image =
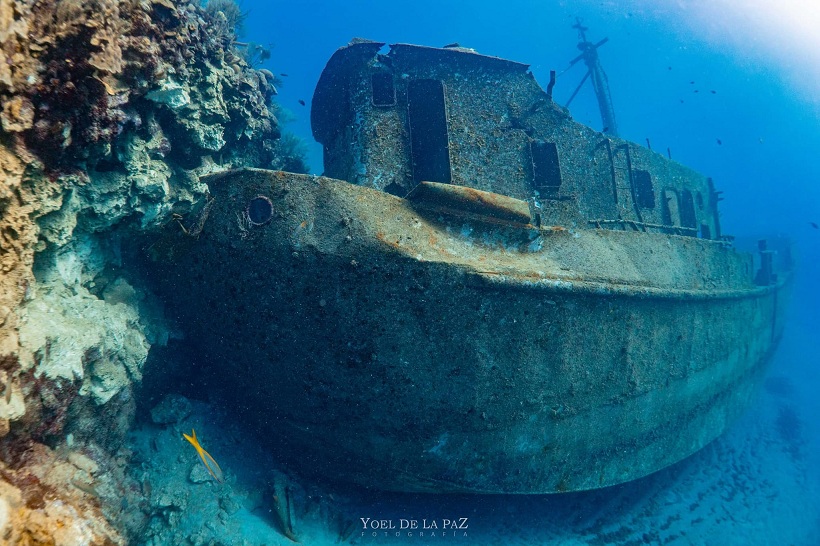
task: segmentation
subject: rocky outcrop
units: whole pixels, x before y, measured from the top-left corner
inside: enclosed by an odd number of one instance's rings
[[[0,0],[0,311],[0,443],[6,455],[26,453],[43,442],[59,447],[70,437],[76,446],[99,446],[100,453],[115,454],[134,413],[134,386],[140,382],[150,347],[164,344],[173,333],[163,318],[163,309],[128,263],[128,256],[150,245],[151,233],[177,220],[184,222],[194,203],[207,192],[197,175],[238,166],[269,167],[299,158],[282,158],[279,127],[270,105],[276,91],[271,73],[252,69],[235,46],[234,26],[220,9],[204,10],[196,3],[167,0],[19,0]],[[4,471],[1,476],[25,497],[27,484]],[[114,530],[103,530],[98,536],[115,536]]]
[[[137,529],[143,524],[140,512],[126,509],[135,502],[139,489],[125,478],[126,458],[123,453],[111,455],[93,447],[81,447],[64,444],[58,452],[40,444],[31,442],[19,453],[4,451],[0,463],[0,534],[5,544],[112,546],[126,543],[124,534],[113,527],[110,521],[118,521],[123,529]]]

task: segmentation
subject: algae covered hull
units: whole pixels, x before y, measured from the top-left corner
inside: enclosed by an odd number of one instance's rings
[[[592,489],[635,479],[679,461],[714,439],[749,402],[780,331],[785,277],[761,287],[752,282],[752,259],[718,241],[655,232],[560,228],[536,224],[526,202],[459,186],[423,183],[405,199],[334,179],[260,170],[240,170],[206,178],[213,196],[200,215],[195,232],[179,230],[153,249],[165,291],[189,340],[197,345],[239,396],[237,403],[261,414],[301,470],[392,490],[539,493]]]

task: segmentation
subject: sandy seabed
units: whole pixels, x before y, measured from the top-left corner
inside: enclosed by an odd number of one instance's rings
[[[457,544],[482,545],[511,544],[590,545],[687,544],[801,545],[820,544],[820,425],[811,417],[820,413],[809,389],[820,380],[805,351],[811,332],[798,326],[788,329],[756,404],[721,437],[690,458],[643,479],[597,491],[556,495],[428,495],[384,493],[309,482],[279,469],[249,433],[212,405],[193,401],[177,422],[161,425],[145,422],[132,433],[136,477],[144,485],[146,500],[154,516],[142,544],[232,544],[254,546],[295,544],[285,536],[285,526],[301,544]],[[180,436],[194,427],[204,447],[217,459],[228,477],[224,484],[216,484],[204,470],[192,448]]]

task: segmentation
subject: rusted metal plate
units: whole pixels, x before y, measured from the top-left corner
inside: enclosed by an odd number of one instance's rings
[[[412,204],[424,207],[447,209],[453,211],[462,211],[492,218],[525,224],[529,224],[531,220],[529,204],[524,201],[503,195],[462,186],[423,181],[413,189],[407,198]]]

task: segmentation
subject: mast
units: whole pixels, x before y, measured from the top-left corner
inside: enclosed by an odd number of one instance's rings
[[[582,25],[580,18],[576,18],[576,24],[571,27],[578,30],[579,42],[577,46],[582,53],[572,60],[569,66],[564,72],[581,60],[585,62],[588,69],[586,74],[576,88],[566,105],[568,107],[587,79],[591,79],[601,115],[603,131],[617,137],[618,133],[607,77],[599,60],[597,49],[608,41],[607,37],[594,44],[587,40],[586,32],[589,28]]]

